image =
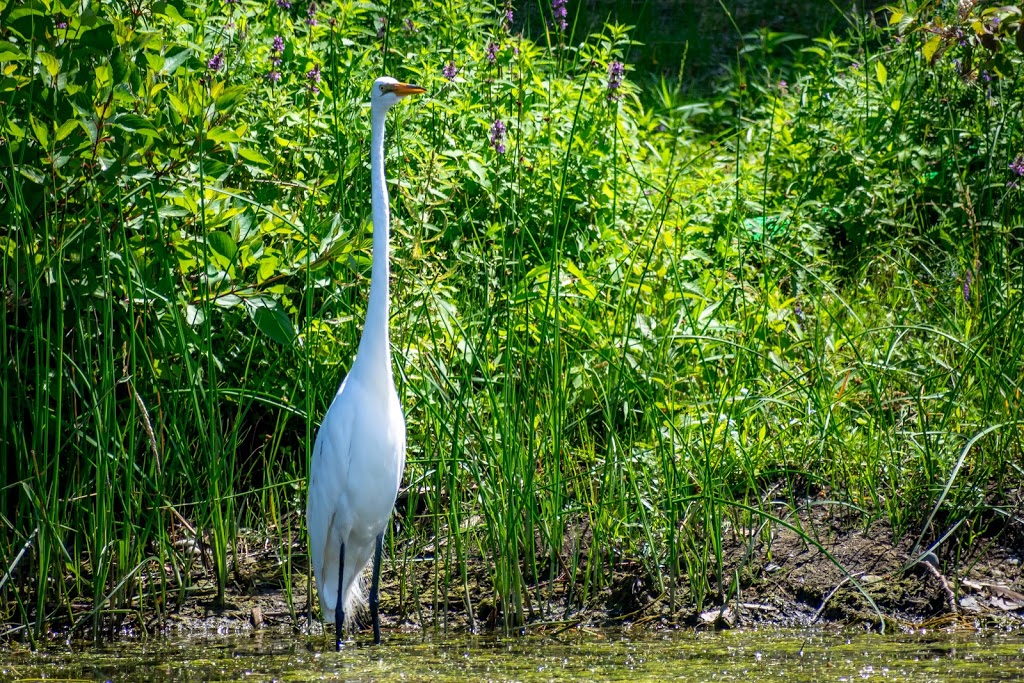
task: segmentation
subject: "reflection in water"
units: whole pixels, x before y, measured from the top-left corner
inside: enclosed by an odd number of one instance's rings
[[[806,681],[1000,681],[1024,679],[1024,633],[952,634],[943,632],[886,636],[815,631],[762,631],[693,634],[681,631],[657,634],[610,631],[559,636],[426,638],[410,634],[394,634],[379,648],[356,643],[337,654],[329,638],[298,637],[274,631],[241,636],[164,639],[121,643],[100,647],[50,648],[36,653],[15,649],[0,653],[0,680],[49,679],[139,681],[259,680],[406,681],[631,681],[783,681],[791,683]]]

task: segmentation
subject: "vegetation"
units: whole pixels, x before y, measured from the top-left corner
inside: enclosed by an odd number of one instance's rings
[[[880,518],[953,566],[976,538],[1021,530],[1024,231],[1021,12],[999,3],[905,1],[902,7],[850,20],[842,35],[807,38],[764,30],[751,34],[717,90],[695,99],[678,79],[633,73],[630,28],[612,24],[583,40],[569,36],[547,2],[543,24],[508,18],[506,4],[431,0],[360,2],[0,0],[0,213],[4,301],[0,425],[0,617],[14,633],[37,639],[53,626],[91,627],[175,609],[201,570],[225,597],[242,540],[256,538],[272,547],[292,609],[304,608],[293,582],[307,573],[302,512],[311,439],[356,347],[370,271],[367,85],[383,72],[425,85],[431,96],[396,108],[390,123],[395,369],[409,425],[408,492],[387,544],[405,596],[416,590],[417,559],[430,558],[435,604],[474,610],[481,597],[497,601],[505,627],[537,617],[556,583],[568,584],[558,615],[580,610],[624,570],[679,607],[717,603],[736,592],[740,576],[725,572],[724,542],[738,536],[769,542],[773,524],[796,526],[807,504],[845,505],[863,525]],[[482,561],[493,596],[469,590],[466,566]]]

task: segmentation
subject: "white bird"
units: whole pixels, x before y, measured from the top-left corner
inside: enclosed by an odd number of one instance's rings
[[[426,89],[383,76],[374,82],[371,95],[371,201],[373,224],[373,252],[369,298],[364,328],[355,359],[326,414],[315,440],[308,490],[307,513],[310,553],[324,619],[336,623],[336,648],[341,649],[344,625],[364,603],[360,579],[372,553],[374,558],[369,603],[375,643],[380,644],[379,615],[379,577],[383,537],[395,503],[405,463],[406,425],[393,380],[389,336],[389,201],[384,168],[384,135],[387,110],[406,96],[423,93]]]

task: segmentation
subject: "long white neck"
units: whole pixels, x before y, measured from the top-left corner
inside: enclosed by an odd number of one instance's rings
[[[370,291],[365,323],[357,354],[357,360],[368,371],[385,374],[388,382],[392,381],[389,339],[389,198],[386,184],[384,164],[384,143],[386,112],[384,107],[373,107],[371,113],[371,199],[373,230],[373,247]]]

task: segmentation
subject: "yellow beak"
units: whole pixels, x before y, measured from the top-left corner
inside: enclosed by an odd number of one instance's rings
[[[415,95],[425,93],[426,89],[418,85],[406,83],[398,83],[393,86],[391,90],[394,94],[401,96]]]

